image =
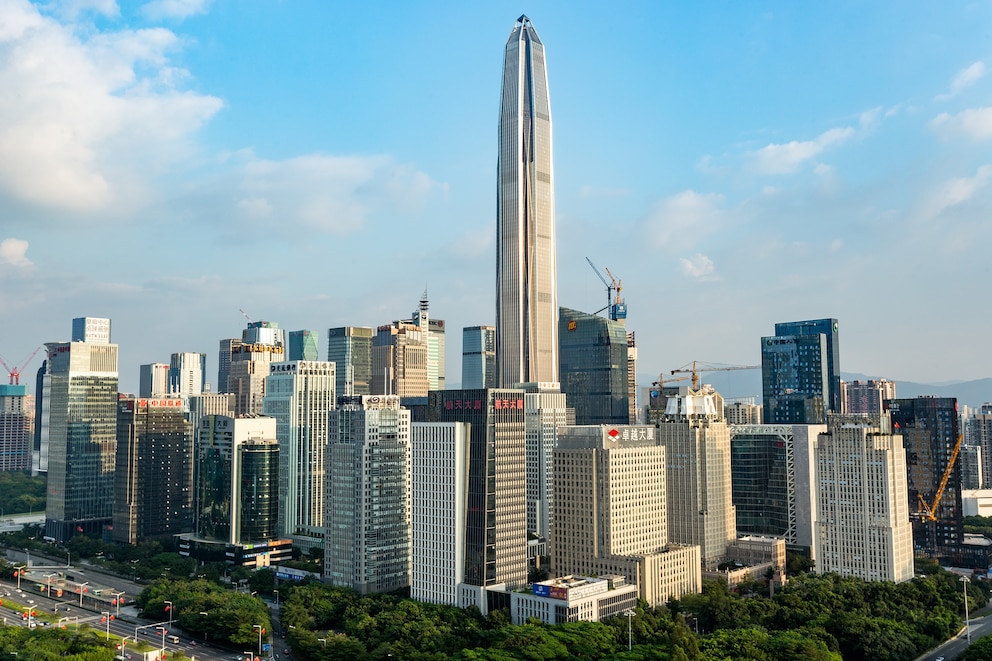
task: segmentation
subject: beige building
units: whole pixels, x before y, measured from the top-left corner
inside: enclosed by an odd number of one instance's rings
[[[877,420],[861,416],[829,415],[827,423],[827,431],[818,435],[814,445],[815,467],[814,491],[817,495],[817,508],[813,528],[813,540],[817,571],[857,577],[867,580],[902,582],[914,576],[912,530],[909,516],[906,457],[901,435],[892,433],[890,416],[886,414]]]
[[[888,399],[896,399],[896,386],[895,382],[883,379],[865,381],[857,380],[850,382],[841,381],[841,398],[842,412],[850,414],[861,413],[876,416],[882,415],[883,407],[883,402]]]
[[[723,399],[711,386],[705,385],[698,390],[680,387],[677,395],[668,398],[665,413],[657,423],[660,439],[667,449],[667,502],[669,538],[676,543],[699,546],[704,569],[714,568],[727,558],[727,545],[736,539],[736,510],[732,501],[730,434],[724,415]]]
[[[378,327],[372,343],[372,394],[395,395],[401,397],[425,397],[429,390],[428,367],[428,331],[408,322],[398,321]]]
[[[660,605],[683,594],[698,592],[701,587],[699,547],[668,544],[666,485],[666,449],[659,441],[655,427],[597,425],[560,428],[554,458],[554,519],[551,531],[551,570],[556,575],[595,575],[620,574],[637,587],[641,597],[653,605]]]
[[[751,401],[737,401],[724,404],[724,415],[728,425],[754,425],[761,424],[761,406],[756,404]]]

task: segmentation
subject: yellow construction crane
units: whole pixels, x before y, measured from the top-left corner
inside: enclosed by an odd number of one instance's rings
[[[671,370],[670,374],[683,373],[691,373],[693,391],[699,389],[699,373],[704,372],[742,370],[758,369],[762,366],[734,365],[715,365],[702,363],[697,361],[693,361],[690,368],[688,365],[675,369]]]
[[[959,434],[951,453],[951,455],[933,499],[932,504],[927,503],[922,493],[918,493],[918,498],[919,506],[917,514],[925,521],[936,521],[936,514],[959,453],[963,438],[963,434]]]

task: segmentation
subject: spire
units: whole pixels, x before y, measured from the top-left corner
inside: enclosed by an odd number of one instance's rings
[[[427,313],[429,304],[428,301],[428,292],[426,286],[424,292],[420,300],[420,311]]]

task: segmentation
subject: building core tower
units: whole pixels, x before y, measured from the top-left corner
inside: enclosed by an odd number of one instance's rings
[[[497,288],[496,299],[497,383],[501,388],[529,382],[558,382],[556,260],[552,150],[552,127],[544,47],[529,19],[522,15],[516,22],[505,48],[499,139],[497,195]]]

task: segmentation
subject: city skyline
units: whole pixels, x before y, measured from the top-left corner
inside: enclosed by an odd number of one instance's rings
[[[533,6],[452,7],[427,2],[392,8],[338,7],[332,18],[350,28],[325,37],[330,11],[318,3],[244,7],[229,0],[197,3],[1,2],[0,75],[16,100],[1,108],[0,173],[0,311],[9,320],[0,355],[17,366],[40,344],[68,340],[65,320],[82,316],[113,318],[123,391],[137,392],[138,365],[166,361],[173,352],[206,352],[208,381],[216,372],[217,343],[244,328],[239,310],[289,329],[379,325],[403,316],[427,285],[434,315],[456,328],[494,323],[495,190],[501,44],[523,8],[548,45],[554,95],[559,305],[590,312],[601,308],[604,288],[585,262],[586,255],[623,279],[629,329],[638,332],[639,370],[648,375],[696,360],[744,364],[759,362],[759,341],[779,321],[831,317],[844,325],[844,370],[893,379],[932,382],[990,376],[978,356],[992,312],[980,304],[988,275],[983,256],[992,186],[989,54],[982,30],[992,16],[992,3],[842,5],[831,7],[688,7],[633,3],[612,9],[607,20],[593,4],[535,2]],[[924,301],[948,301],[956,315],[918,314]],[[460,340],[448,342],[448,376],[458,375]],[[446,49],[423,49],[424,35],[438,32],[451,41]],[[21,378],[31,387],[41,353]]]

